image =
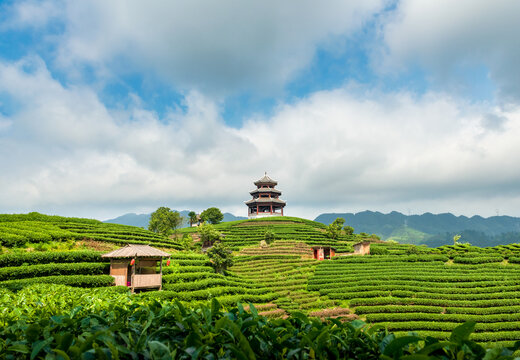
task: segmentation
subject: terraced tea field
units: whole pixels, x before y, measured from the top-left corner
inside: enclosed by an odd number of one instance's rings
[[[175,241],[166,237],[141,228],[123,225],[103,223],[97,220],[51,216],[35,213],[23,215],[0,215],[0,246],[8,248],[30,246],[35,246],[51,242],[58,242],[90,240],[111,244],[115,246],[127,244],[147,244],[174,249],[181,249],[180,245]]]
[[[64,251],[62,252],[31,252],[6,254],[0,255],[0,288],[19,290],[31,284],[59,284],[87,288],[112,286],[114,282],[113,276],[108,275],[109,263],[100,256],[101,252],[87,251]],[[171,266],[166,266],[166,261],[163,265],[163,291],[159,292],[155,291],[147,292],[144,296],[170,299],[175,298],[188,303],[195,301],[206,301],[217,296],[223,304],[233,304],[239,301],[261,304],[268,303],[280,296],[267,287],[235,276],[225,276],[217,274],[211,266],[208,258],[202,254],[175,252],[172,256]]]
[[[316,267],[314,275],[309,279],[308,291],[317,291],[322,295],[343,303],[368,322],[383,325],[391,331],[400,332],[417,331],[421,334],[443,338],[447,338],[451,330],[467,320],[477,320],[476,332],[472,336],[473,340],[481,342],[508,342],[520,340],[520,266],[501,262],[473,265],[448,262],[448,257],[441,255],[428,255],[424,256],[387,256],[349,257],[321,263]]]
[[[312,275],[319,261],[312,259],[312,249],[306,243],[290,241],[277,241],[267,247],[263,248],[252,247],[242,249],[235,259],[235,264],[231,269],[232,273],[250,281],[263,285],[279,296],[275,303],[278,308],[289,314],[295,311],[308,313],[312,310],[321,310],[327,308],[336,307],[336,303],[314,291],[307,291],[308,278]],[[338,310],[337,314],[344,314]],[[348,310],[343,313],[348,314]]]
[[[128,243],[146,243],[166,249],[172,254],[171,265],[163,264],[163,291],[142,292],[137,298],[165,301],[175,299],[188,306],[197,306],[215,298],[228,307],[238,302],[255,304],[262,314],[271,317],[285,317],[297,311],[321,318],[343,316],[349,319],[358,316],[370,323],[380,324],[399,334],[415,331],[445,339],[453,328],[467,320],[478,321],[473,339],[480,342],[512,342],[520,339],[520,248],[518,244],[481,248],[458,244],[431,249],[426,247],[388,243],[372,243],[372,256],[340,256],[331,261],[312,260],[312,245],[332,246],[343,252],[351,252],[353,243],[367,237],[358,235],[342,236],[337,240],[328,239],[323,225],[298,218],[273,218],[220,224],[215,227],[225,235],[223,242],[235,249],[234,264],[226,275],[216,274],[207,256],[202,253],[179,251],[180,242],[138,228],[102,223],[92,220],[33,215],[29,216],[2,216],[0,223],[0,237],[5,253],[0,255],[0,288],[18,291],[32,284],[57,284],[87,288],[112,288],[113,278],[108,275],[109,264],[100,257],[101,252],[90,250],[52,251],[34,251],[34,244],[63,241],[84,243],[86,238],[114,247]],[[274,234],[274,242],[266,247],[259,246],[267,231]],[[181,230],[181,234],[195,232],[194,228]],[[113,288],[117,294],[126,288]]]
[[[210,262],[206,255],[201,254],[177,252],[172,254],[171,262],[172,266],[167,266],[163,263],[163,291],[159,292],[148,292],[143,296],[165,299],[177,299],[188,303],[211,300],[213,298],[217,298],[223,304],[231,305],[237,302],[260,304],[264,304],[269,303],[280,296],[267,287],[244,278],[237,276],[230,275],[226,276],[215,273],[214,269],[210,266]]]
[[[238,251],[245,247],[252,246],[257,246],[264,238],[267,231],[272,232],[274,236],[274,240],[285,240],[302,242],[310,246],[317,245],[326,245],[335,247],[338,252],[353,252],[353,243],[363,240],[365,237],[358,235],[343,235],[335,241],[326,236],[326,226],[320,223],[298,218],[288,217],[274,217],[269,218],[250,220],[244,220],[222,223],[215,226],[216,229],[225,235],[223,242],[233,250]],[[193,233],[198,230],[195,228],[181,229],[181,233]]]

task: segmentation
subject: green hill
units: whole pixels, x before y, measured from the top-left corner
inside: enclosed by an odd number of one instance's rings
[[[217,224],[215,228],[225,235],[223,242],[234,250],[239,250],[244,247],[253,246],[259,246],[261,240],[263,240],[267,231],[274,233],[274,240],[285,241],[299,241],[311,246],[316,245],[327,245],[336,247],[338,252],[349,252],[353,251],[352,244],[362,240],[371,238],[371,236],[366,234],[341,235],[337,240],[333,240],[327,237],[326,232],[326,225],[313,221],[300,218],[283,216],[285,217],[272,217],[259,219],[243,220]],[[180,230],[181,233],[195,233],[197,228],[185,228]]]
[[[162,247],[175,248],[180,248],[176,242],[164,236],[137,227],[103,223],[97,220],[44,215],[37,213],[0,215],[0,246],[7,248],[20,247],[33,247],[38,249],[50,244],[63,248],[68,241],[71,248],[76,244],[72,242],[84,241],[94,241],[107,244],[112,244],[112,247],[129,243],[134,244],[149,244]]]
[[[391,240],[396,241],[403,244],[414,244],[418,245],[423,244],[427,244],[432,235],[416,230],[407,226],[401,226],[403,227],[396,228],[390,235],[386,240]]]
[[[163,264],[163,291],[151,291],[133,295],[134,299],[166,301],[175,299],[188,308],[216,299],[226,306],[232,306],[238,302],[255,304],[261,314],[270,317],[284,317],[298,312],[322,318],[342,316],[346,319],[360,318],[370,323],[380,324],[399,334],[417,330],[422,336],[430,335],[445,339],[450,331],[467,320],[476,320],[478,324],[472,339],[484,343],[497,342],[509,344],[520,339],[520,319],[516,314],[520,307],[520,245],[514,244],[483,248],[460,244],[429,248],[425,246],[380,242],[371,244],[371,256],[340,256],[352,250],[352,244],[370,236],[357,234],[343,235],[337,240],[328,239],[323,224],[299,218],[285,217],[235,221],[214,226],[225,235],[223,242],[234,249],[234,265],[223,275],[215,273],[209,259],[204,253],[182,251],[177,239],[166,238],[136,227],[102,223],[94,220],[58,217],[34,213],[23,215],[0,215],[0,224],[3,253],[0,257],[0,292],[10,298],[12,292],[22,292],[27,288],[43,288],[54,285],[93,289],[91,294],[102,294],[97,288],[105,288],[105,299],[118,299],[114,294],[127,293],[127,287],[113,287],[113,278],[108,275],[108,263],[100,257],[101,251],[97,251],[101,245],[111,248],[131,242],[153,244],[171,252],[171,265]],[[329,261],[312,260],[313,245],[331,245],[339,250],[339,256]],[[394,232],[395,238],[417,237],[425,235],[408,227]],[[266,246],[259,246],[267,230],[275,236],[273,242]],[[181,235],[190,233],[196,238],[196,228],[180,229]]]

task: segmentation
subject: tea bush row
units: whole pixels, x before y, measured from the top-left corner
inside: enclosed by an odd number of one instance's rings
[[[109,275],[64,275],[60,276],[51,276],[34,278],[4,281],[0,282],[0,288],[5,288],[11,290],[19,290],[29,285],[36,284],[59,284],[71,286],[89,288],[110,286],[114,285],[114,278]]]
[[[107,274],[110,266],[108,263],[63,263],[59,264],[44,264],[27,266],[9,267],[0,268],[0,281],[48,276],[69,275],[94,275]]]
[[[89,251],[69,251],[35,252],[12,252],[0,255],[0,267],[15,266],[20,266],[24,264],[31,265],[37,264],[60,263],[91,262],[105,262],[106,260],[101,257],[101,252],[92,251],[88,250]]]
[[[454,263],[465,264],[479,264],[492,263],[501,262],[505,259],[504,258],[503,256],[479,256],[475,257],[465,256],[457,256],[453,259]]]
[[[368,322],[386,322],[419,321],[448,322],[458,322],[460,323],[472,320],[481,323],[498,323],[506,320],[509,322],[515,321],[516,322],[520,321],[520,314],[517,313],[513,314],[496,314],[484,316],[480,315],[463,314],[419,313],[416,312],[412,313],[373,313],[365,315]]]

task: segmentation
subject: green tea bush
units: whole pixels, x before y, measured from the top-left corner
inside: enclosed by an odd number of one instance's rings
[[[8,267],[0,268],[0,281],[30,278],[47,276],[68,275],[94,275],[107,274],[110,266],[108,263],[63,263],[61,264],[44,264],[28,266]]]
[[[475,257],[465,256],[457,256],[453,258],[454,262],[454,263],[467,264],[477,264],[492,263],[501,262],[505,259],[504,258],[503,256],[479,256]]]
[[[50,276],[25,279],[2,281],[0,283],[0,288],[5,288],[11,290],[20,290],[29,285],[36,284],[58,284],[85,288],[110,286],[114,285],[114,278],[109,275],[63,275],[61,276]]]
[[[91,251],[56,251],[52,252],[25,252],[21,253],[15,252],[3,254],[0,255],[0,267],[28,265],[40,264],[57,263],[96,262],[106,262],[106,260],[100,257],[101,252]]]
[[[425,333],[449,340],[441,342],[435,338],[413,334],[400,336],[377,327],[370,327],[361,321],[343,322],[337,319],[322,321],[297,313],[285,319],[269,319],[260,315],[252,304],[247,312],[240,303],[226,310],[214,298],[210,304],[187,308],[180,303],[147,295],[132,297],[125,292],[102,290],[69,290],[65,287],[38,285],[22,291],[18,294],[0,293],[0,307],[4,310],[0,315],[0,354],[7,359],[94,359],[98,358],[119,359],[283,359],[427,359],[509,359],[520,344],[511,347],[497,346],[487,350],[476,342],[519,338],[519,331],[499,331],[492,333],[472,333],[481,326],[469,321],[453,328],[448,322],[435,327],[428,322],[416,323],[427,328],[449,328],[453,332],[429,330]],[[235,302],[241,295],[232,295],[224,299],[225,303]],[[409,329],[408,323],[400,323],[401,328]]]

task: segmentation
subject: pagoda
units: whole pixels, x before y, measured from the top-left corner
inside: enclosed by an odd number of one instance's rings
[[[250,192],[253,198],[245,203],[248,207],[248,218],[252,218],[272,216],[283,216],[283,209],[287,203],[280,199],[279,198],[282,192],[274,188],[278,183],[265,174],[263,177],[254,183],[258,188]]]

